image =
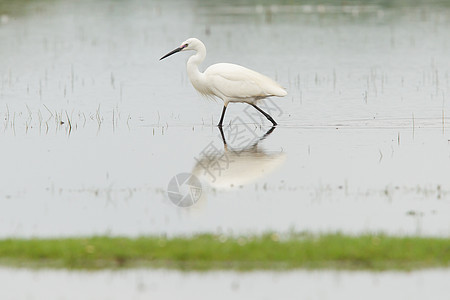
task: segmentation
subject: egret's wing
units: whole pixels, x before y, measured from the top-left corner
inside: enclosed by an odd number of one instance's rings
[[[223,95],[229,98],[251,98],[260,97],[262,98],[274,95],[275,96],[284,96],[286,93],[284,89],[277,83],[271,79],[261,74],[241,66],[232,64],[222,63],[210,66],[205,72],[206,75],[211,85],[210,87],[212,91]]]

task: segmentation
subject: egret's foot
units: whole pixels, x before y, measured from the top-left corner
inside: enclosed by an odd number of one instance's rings
[[[273,126],[277,126],[278,124],[276,122],[270,115],[266,113],[261,110],[260,110],[267,119],[271,122],[272,122]],[[260,109],[256,107],[258,110]]]
[[[220,120],[218,125],[216,125],[220,128],[222,128],[222,124],[223,124],[224,117],[226,110],[227,106],[224,105]]]
[[[224,146],[225,149],[227,149],[227,144],[224,133],[223,132],[222,126],[218,126],[218,128],[220,132]]]
[[[256,105],[252,103],[247,103],[252,106],[261,113],[271,122],[272,122],[273,126],[277,126],[278,125],[272,117],[257,106]]]

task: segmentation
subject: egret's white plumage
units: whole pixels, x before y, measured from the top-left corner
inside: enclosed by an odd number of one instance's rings
[[[197,52],[189,58],[187,64],[187,71],[189,79],[196,90],[203,95],[209,97],[215,96],[224,100],[224,106],[221,118],[218,126],[222,126],[223,119],[228,102],[242,102],[250,104],[263,114],[275,125],[277,125],[275,121],[266,113],[256,106],[256,101],[262,99],[272,96],[276,96],[281,97],[287,95],[286,90],[275,81],[259,73],[239,65],[227,63],[220,63],[212,65],[206,69],[203,73],[199,71],[198,67],[204,60],[206,56],[206,49],[203,43],[199,40],[195,38],[189,38],[181,44],[181,46],[163,56],[160,60],[180,51],[187,51],[192,50]]]
[[[225,99],[224,101],[229,100],[229,102],[253,102],[256,100],[272,96],[285,96],[287,93],[280,85],[271,79],[261,74],[247,68],[238,65],[226,63],[218,63],[220,64],[215,64],[206,69],[204,73],[207,79],[211,84],[212,91],[215,95],[222,94]]]

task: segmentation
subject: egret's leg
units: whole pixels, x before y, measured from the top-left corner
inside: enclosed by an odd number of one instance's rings
[[[277,124],[273,118],[268,114],[254,104],[252,103],[247,103],[249,104],[259,111],[261,113],[270,121],[273,123],[273,126],[276,126]]]
[[[227,144],[223,130],[221,126],[218,127],[218,128],[220,132],[223,142],[225,150],[227,148]]]
[[[222,127],[222,125],[225,113],[227,107],[228,106],[224,105],[221,117],[218,125],[216,126],[221,127]]]

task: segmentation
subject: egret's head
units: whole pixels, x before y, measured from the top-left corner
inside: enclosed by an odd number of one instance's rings
[[[171,55],[181,51],[198,50],[203,44],[201,41],[196,38],[189,38],[180,45],[179,47],[168,53],[159,59],[161,60]]]
[[[182,43],[180,47],[184,48],[181,50],[197,50],[200,45],[202,45],[202,42],[196,38],[190,38],[188,39]]]

